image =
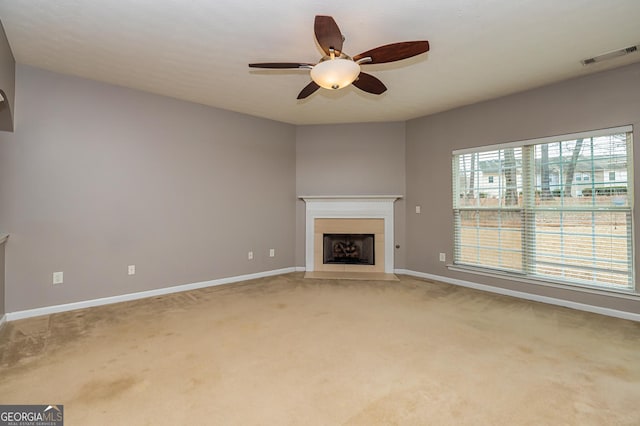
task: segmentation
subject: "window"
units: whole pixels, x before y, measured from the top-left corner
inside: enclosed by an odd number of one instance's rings
[[[625,179],[632,174],[632,139],[631,126],[620,128],[453,152],[453,203],[455,246],[454,265],[494,270],[523,277],[559,283],[624,291],[634,291],[633,244],[632,234],[633,194],[632,182]],[[496,184],[484,187],[478,177],[482,174],[493,174],[496,178]],[[611,184],[611,176],[617,173],[619,180]]]
[[[615,171],[611,171],[610,173],[609,171],[609,181],[615,181],[616,179],[616,175]]]
[[[494,183],[494,176],[489,176],[488,179],[488,183]]]

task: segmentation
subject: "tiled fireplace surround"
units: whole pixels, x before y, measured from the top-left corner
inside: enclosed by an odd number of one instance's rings
[[[402,196],[396,195],[373,195],[369,196],[299,196],[306,202],[306,223],[305,268],[307,272],[375,272],[392,274],[394,270],[394,202]],[[357,265],[323,264],[323,233],[352,234],[375,234],[375,265]]]

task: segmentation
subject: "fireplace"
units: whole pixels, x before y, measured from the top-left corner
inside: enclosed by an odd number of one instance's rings
[[[341,272],[352,273],[365,272],[394,274],[394,202],[402,196],[392,195],[367,195],[365,196],[299,196],[306,202],[306,219],[305,268],[306,272]],[[336,248],[337,256],[333,254],[333,244],[324,243],[327,234],[339,235],[336,239],[340,243]],[[365,242],[363,236],[373,236],[370,242]],[[354,253],[360,251],[356,261]],[[371,249],[364,247],[370,245]],[[366,262],[362,259],[367,258]]]
[[[341,234],[325,233],[323,236],[323,264],[341,264],[364,265],[375,265],[375,234]]]

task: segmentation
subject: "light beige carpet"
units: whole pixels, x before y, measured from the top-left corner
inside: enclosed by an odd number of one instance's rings
[[[640,425],[640,324],[401,276],[399,282],[305,279],[299,273],[10,323],[0,332],[0,404],[64,404],[66,425],[342,425],[449,425]]]

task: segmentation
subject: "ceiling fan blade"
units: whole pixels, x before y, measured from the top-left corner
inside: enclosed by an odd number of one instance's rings
[[[362,64],[371,64],[392,62],[408,58],[427,52],[430,49],[428,41],[407,41],[380,46],[352,57],[355,62],[363,58],[369,57],[373,60]]]
[[[342,51],[343,41],[344,39],[340,30],[333,18],[330,16],[317,15],[315,18],[314,28],[315,36],[319,44],[326,55],[330,55],[330,49],[332,48],[337,52],[337,56]]]
[[[304,87],[300,93],[298,94],[297,99],[303,99],[314,93],[314,92],[320,88],[318,84],[313,81],[311,81],[308,85]]]
[[[313,67],[313,64],[303,63],[293,63],[284,62],[280,63],[252,63],[248,64],[249,67],[254,68],[278,69],[294,69],[298,68],[303,69],[309,69]]]
[[[379,95],[383,93],[387,90],[386,86],[377,78],[369,74],[361,72],[356,80],[352,84],[362,90],[366,92],[374,94]]]

